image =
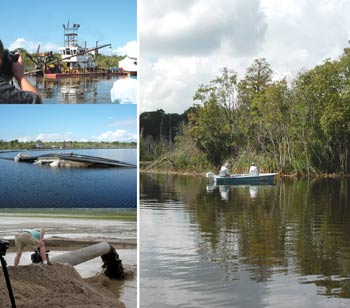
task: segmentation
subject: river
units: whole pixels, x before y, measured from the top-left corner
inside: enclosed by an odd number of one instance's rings
[[[205,178],[172,175],[140,174],[140,299],[141,307],[276,307],[348,307],[350,303],[350,179],[284,180],[272,186],[250,186],[208,187]]]
[[[45,79],[42,77],[28,77],[32,85],[36,87],[41,95],[44,104],[54,104],[58,103],[65,104],[79,104],[83,103],[92,104],[102,104],[111,103],[111,95],[110,90],[112,89],[114,82],[120,78],[116,76],[104,77],[97,77],[69,78]],[[121,78],[127,78],[126,76]]]
[[[137,168],[54,168],[23,163],[17,163],[12,160],[8,160],[0,159],[0,208],[136,208],[137,204]],[[84,150],[67,150],[75,153],[101,157],[123,161],[133,164],[137,163],[137,149],[86,149]],[[37,155],[49,152],[63,152],[58,150],[52,151],[30,151],[25,153],[29,155]],[[0,158],[8,157],[12,158],[19,152],[13,152],[9,153],[1,153]]]

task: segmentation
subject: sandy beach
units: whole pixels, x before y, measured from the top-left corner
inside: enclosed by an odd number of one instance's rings
[[[136,233],[137,223],[133,221],[94,219],[79,218],[79,214],[74,218],[66,218],[56,215],[41,217],[35,214],[7,213],[0,213],[0,237],[10,241],[10,246],[5,256],[17,307],[59,307],[66,308],[123,307],[132,308],[136,307],[137,290],[136,273],[137,256],[136,249]],[[73,251],[96,243],[107,242],[115,248],[127,274],[127,279],[123,281],[109,279],[101,272],[102,261],[100,257],[88,261],[76,266],[56,264],[47,266],[31,264],[31,251],[24,252],[19,267],[14,268],[13,264],[15,253],[14,238],[16,233],[24,229],[45,227],[45,243],[51,257],[67,251]],[[11,307],[2,270],[0,276],[0,289],[1,307]]]

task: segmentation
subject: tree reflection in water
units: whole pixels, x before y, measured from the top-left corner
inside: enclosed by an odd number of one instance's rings
[[[238,269],[243,265],[250,274],[250,279],[258,282],[267,281],[276,274],[299,275],[299,283],[314,284],[321,288],[319,294],[337,297],[350,298],[350,236],[350,206],[349,202],[350,184],[349,179],[286,180],[274,186],[239,186],[219,187],[207,186],[206,180],[198,177],[152,174],[142,174],[140,182],[141,204],[151,199],[158,204],[166,204],[172,201],[178,201],[182,203],[191,223],[198,225],[198,235],[196,239],[196,250],[201,259],[219,264],[227,279],[239,279]]]

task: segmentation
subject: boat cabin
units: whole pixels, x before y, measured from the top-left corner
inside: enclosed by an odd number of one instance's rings
[[[86,47],[81,47],[78,43],[78,30],[80,26],[79,24],[74,24],[71,26],[68,21],[67,25],[63,25],[64,31],[64,47],[59,48],[63,64],[66,68],[70,70],[75,69],[93,69],[97,66],[92,55],[88,53],[89,49],[85,46]]]

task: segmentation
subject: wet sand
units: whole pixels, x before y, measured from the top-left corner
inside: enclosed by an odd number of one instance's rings
[[[22,266],[17,269],[12,267],[15,254],[14,239],[15,234],[24,229],[45,227],[45,239],[46,248],[50,251],[49,256],[53,256],[66,251],[74,250],[104,241],[110,243],[117,251],[125,269],[129,275],[129,279],[123,282],[107,279],[101,272],[102,261],[101,258],[96,258],[66,270],[70,273],[76,271],[78,276],[82,279],[79,283],[92,292],[96,292],[96,302],[99,297],[106,307],[123,307],[123,302],[127,308],[132,308],[136,307],[137,290],[136,273],[137,256],[136,249],[136,222],[113,220],[96,220],[76,218],[44,217],[22,217],[21,215],[0,213],[0,238],[4,238],[10,241],[10,247],[7,251],[5,258],[8,264],[9,271],[14,277],[18,276],[17,270],[25,271],[34,267],[34,272],[38,265],[31,265],[31,251],[23,253],[20,264],[26,266]],[[76,304],[69,306],[69,300],[64,304],[56,307],[104,307],[93,303],[80,306]],[[21,292],[17,292],[18,296],[23,296],[22,291],[27,294],[26,287],[17,281],[16,283]],[[55,270],[63,274],[59,278],[57,282],[61,279],[67,279],[62,270],[52,269],[53,273],[47,273],[48,277],[55,274]],[[76,296],[73,290],[62,290],[63,294],[67,291],[68,295]],[[116,306],[108,306],[111,297]],[[55,293],[55,290],[49,289],[42,293]],[[31,281],[32,287],[36,285],[36,288],[40,289],[36,282]],[[44,296],[40,292],[36,296]],[[83,296],[79,301],[84,302]],[[51,306],[56,304],[52,301]],[[118,300],[122,302],[118,304]],[[0,284],[4,283],[2,280]]]

